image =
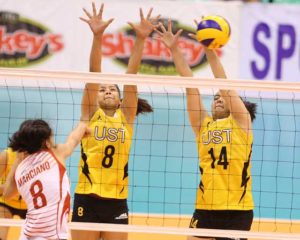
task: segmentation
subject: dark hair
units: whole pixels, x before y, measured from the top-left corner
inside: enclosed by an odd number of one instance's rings
[[[119,94],[120,99],[121,97],[121,92],[119,87],[116,83],[115,85]]]
[[[10,138],[9,139],[9,146],[13,151],[24,152],[28,152],[26,153],[32,154],[46,148],[45,144],[46,142],[50,137],[52,133],[52,131],[48,123],[45,121],[41,119],[34,119],[32,120],[25,120],[20,126],[18,131],[14,133],[12,137]]]
[[[137,110],[136,115],[139,115],[140,114],[153,112],[153,109],[151,105],[149,104],[147,100],[140,98],[138,98]],[[119,87],[117,86],[119,85],[115,85],[119,94],[120,98],[121,96],[121,92]]]
[[[138,98],[138,102],[137,111],[136,115],[140,114],[153,112],[153,108],[152,107],[148,102],[147,100],[140,98]]]
[[[255,103],[253,103],[241,98],[250,115],[251,119],[252,123],[256,117],[257,104]]]

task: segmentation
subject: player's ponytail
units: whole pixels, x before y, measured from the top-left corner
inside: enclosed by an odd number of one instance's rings
[[[153,109],[151,105],[149,104],[147,100],[140,98],[138,98],[137,109],[136,116],[140,114],[148,113],[153,112]],[[119,87],[117,84],[115,85],[119,94],[119,95],[121,99],[121,92]]]
[[[153,112],[153,108],[152,107],[148,102],[147,100],[140,98],[138,98],[138,102],[137,111],[136,115],[140,114]]]
[[[255,103],[250,102],[243,99],[242,100],[250,115],[251,119],[252,123],[256,117],[257,104]]]
[[[30,154],[37,152],[43,149],[46,149],[46,141],[51,138],[52,132],[52,131],[48,123],[41,119],[36,119],[32,120],[27,120],[23,122],[20,126],[19,130],[13,134],[13,135],[9,140],[9,146],[13,151],[22,152],[26,152]]]

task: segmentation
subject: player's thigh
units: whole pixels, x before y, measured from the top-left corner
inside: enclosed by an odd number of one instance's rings
[[[126,233],[110,232],[102,232],[101,235],[102,239],[105,240],[127,240],[128,238],[128,234]]]
[[[0,205],[0,218],[13,218],[13,216],[11,212],[10,212],[8,208],[2,205]],[[7,239],[7,235],[8,233],[9,227],[0,227],[0,239],[4,239],[3,240]]]
[[[88,231],[76,230],[72,230],[71,233],[72,240],[98,240],[100,237],[100,232],[94,231]]]

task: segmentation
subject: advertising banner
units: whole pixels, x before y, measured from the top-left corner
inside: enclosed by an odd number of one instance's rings
[[[268,80],[289,81],[295,82],[300,80],[300,37],[300,6],[296,5],[274,4],[276,5],[254,4],[248,4],[242,7],[240,37],[241,42],[240,49],[240,78]]]
[[[0,0],[1,7],[0,16],[0,67],[21,67],[54,70],[88,71],[89,55],[92,42],[92,33],[86,23],[80,21],[79,17],[86,17],[82,9],[83,7],[90,11],[92,10],[91,1],[77,0],[72,2],[68,1],[52,0],[51,2],[44,0],[12,0],[8,1]],[[207,65],[202,46],[187,34],[196,31],[195,19],[199,21],[203,15],[221,15],[229,21],[232,33],[229,43],[218,52],[229,76],[234,78],[238,77],[238,63],[239,23],[239,10],[241,5],[237,3],[230,4],[221,2],[207,3],[188,1],[145,1],[141,4],[137,1],[95,1],[98,9],[101,3],[105,2],[104,20],[115,18],[103,36],[103,72],[118,73],[125,73],[135,38],[135,34],[127,23],[129,21],[135,23],[139,21],[139,8],[142,7],[145,14],[153,7],[153,16],[161,15],[161,21],[165,24],[170,17],[173,23],[173,32],[183,28],[179,43],[190,65],[196,76],[212,77],[210,69]],[[154,39],[155,32],[146,40],[140,72],[147,74],[174,75],[176,71],[169,51],[160,41]]]

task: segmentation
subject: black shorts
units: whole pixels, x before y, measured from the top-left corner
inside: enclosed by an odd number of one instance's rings
[[[191,220],[190,224],[190,228],[204,228],[211,229],[234,230],[239,230],[250,231],[253,219],[253,210],[246,210],[248,211],[240,210],[202,210],[196,209]],[[223,238],[217,237],[216,240],[227,240],[232,238]],[[245,239],[239,239],[242,240],[247,240]]]
[[[1,206],[3,206],[9,210],[12,215],[18,215],[21,219],[25,219],[26,217],[27,210],[14,208],[5,204],[6,203],[0,203]]]
[[[75,194],[72,219],[73,222],[87,222],[100,223],[123,224],[128,224],[128,208],[126,199],[108,199],[98,198],[98,197],[85,194]]]

